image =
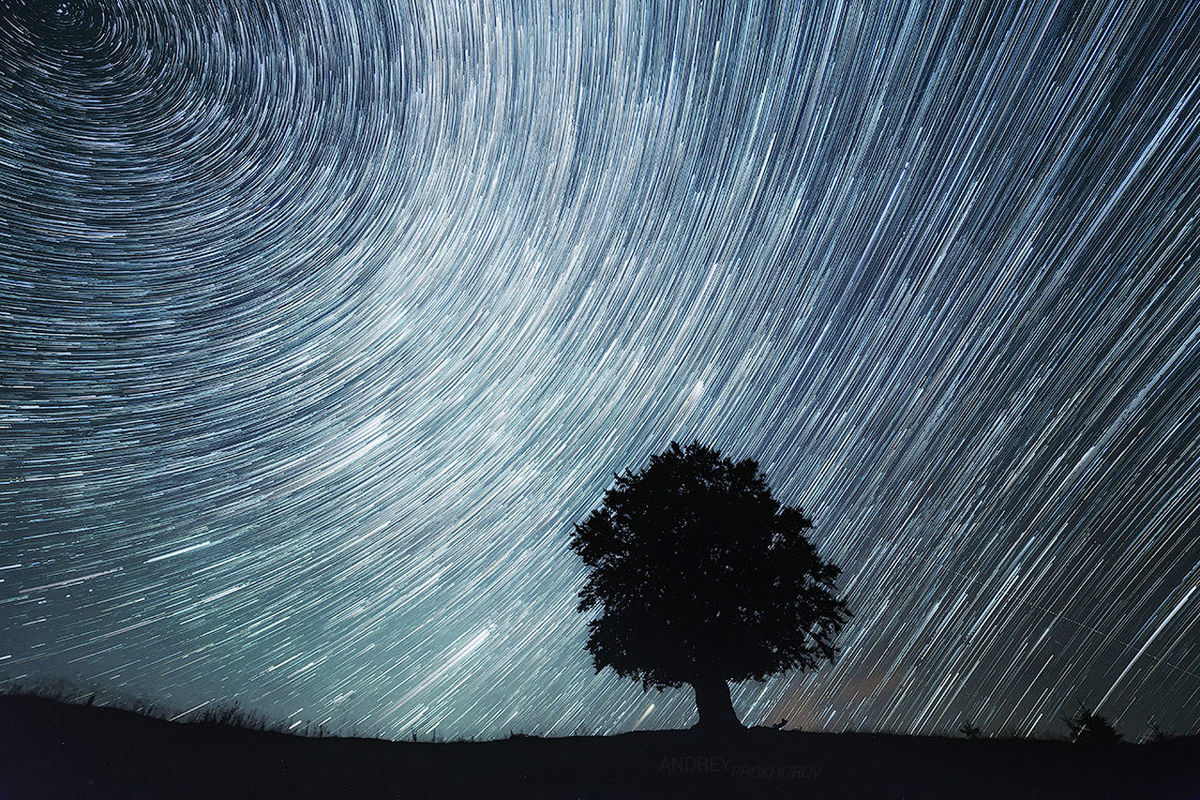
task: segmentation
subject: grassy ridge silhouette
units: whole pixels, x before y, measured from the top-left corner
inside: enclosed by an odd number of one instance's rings
[[[146,715],[161,708],[145,703],[141,713],[97,704],[86,693],[60,698],[22,694],[0,695],[0,798],[276,797],[603,798],[677,797],[970,798],[1192,798],[1200,789],[1200,737],[1178,737],[1151,743],[1090,747],[1059,740],[909,736],[897,734],[819,733],[753,728],[732,736],[693,731],[642,731],[611,736],[540,737],[518,734],[494,741],[415,742],[313,735],[314,728],[278,724],[229,704],[188,721]]]

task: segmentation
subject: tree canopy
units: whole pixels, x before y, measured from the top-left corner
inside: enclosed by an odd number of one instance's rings
[[[805,534],[813,524],[800,508],[779,504],[754,460],[733,461],[696,441],[684,448],[674,441],[668,450],[651,458],[650,465],[636,474],[627,470],[605,494],[603,504],[575,528],[570,545],[590,570],[577,611],[600,610],[590,623],[587,644],[597,672],[606,667],[656,689],[690,684],[695,687],[702,725],[707,717],[722,723],[735,722],[726,681],[758,680],[792,669],[807,671],[836,656],[835,637],[851,614],[844,601],[834,595],[840,568],[823,560]]]

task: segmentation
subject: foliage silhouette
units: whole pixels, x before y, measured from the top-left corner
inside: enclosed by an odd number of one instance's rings
[[[611,666],[619,675],[641,681],[644,689],[691,685],[695,691],[700,729],[740,728],[731,700],[728,681],[758,680],[789,670],[811,671],[838,654],[833,641],[851,614],[834,592],[840,568],[822,560],[804,533],[813,525],[800,508],[780,505],[754,460],[735,462],[696,442],[684,448],[674,441],[666,452],[652,457],[649,466],[636,474],[628,470],[604,496],[604,503],[575,528],[570,545],[590,570],[577,611],[601,610],[590,623],[587,644],[597,672]]]
[[[1147,725],[1147,732],[1142,741],[1148,743],[1158,743],[1177,740],[1180,737],[1176,734],[1164,731],[1160,727],[1156,722],[1150,721]]]
[[[1071,718],[1063,717],[1063,722],[1067,725],[1070,740],[1075,743],[1091,745],[1111,745],[1120,742],[1122,737],[1106,719],[1092,710],[1081,705],[1077,712]]]

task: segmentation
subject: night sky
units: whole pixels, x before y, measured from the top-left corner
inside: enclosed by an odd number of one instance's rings
[[[602,733],[693,724],[691,689],[657,693],[593,670],[575,600],[585,572],[566,542],[621,469],[639,468],[676,438],[758,460],[780,500],[806,509],[820,553],[845,569],[840,586],[854,612],[835,665],[733,690],[743,721],[830,730],[952,731],[969,719],[987,732],[1066,733],[1057,717],[1087,703],[1136,739],[1151,720],[1176,733],[1200,729],[1200,6],[1182,2],[653,2],[392,0],[0,0],[0,679],[68,682],[181,710],[234,700],[287,723],[309,720],[389,737]]]

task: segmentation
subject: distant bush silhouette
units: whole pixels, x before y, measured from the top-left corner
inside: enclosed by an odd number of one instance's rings
[[[833,591],[841,569],[822,560],[804,533],[813,526],[800,508],[780,505],[753,460],[735,462],[696,442],[684,448],[674,441],[666,452],[652,457],[649,467],[636,474],[628,470],[604,496],[603,505],[576,527],[570,545],[590,570],[577,611],[599,608],[601,614],[591,622],[587,644],[597,672],[611,666],[619,675],[642,681],[643,688],[694,687],[701,729],[741,728],[731,701],[728,681],[759,680],[790,669],[811,670],[836,656],[834,639],[851,613]]]
[[[1147,733],[1143,740],[1146,743],[1157,743],[1176,740],[1182,738],[1176,734],[1163,731],[1158,724],[1152,721],[1147,724]]]
[[[1063,717],[1063,721],[1068,728],[1070,740],[1075,743],[1091,745],[1108,745],[1115,744],[1121,741],[1122,737],[1106,719],[1092,710],[1081,705],[1077,712],[1071,718]]]
[[[976,740],[984,738],[979,728],[968,721],[963,724],[959,729],[959,731],[966,739]]]

